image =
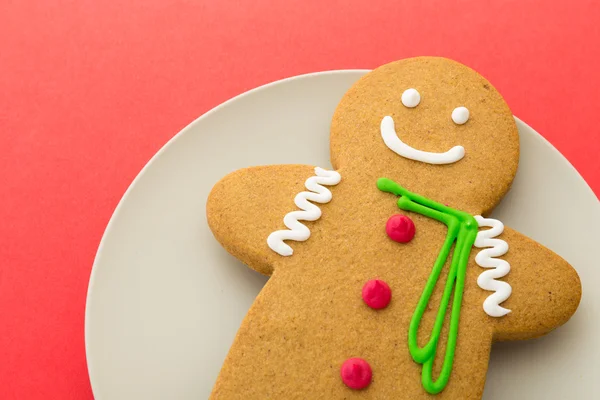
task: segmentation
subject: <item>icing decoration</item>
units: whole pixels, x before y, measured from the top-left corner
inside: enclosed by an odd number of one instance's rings
[[[379,178],[376,184],[381,191],[388,192],[400,197],[397,202],[398,207],[403,210],[415,212],[444,223],[448,228],[447,235],[417,305],[410,322],[408,335],[408,343],[409,351],[414,361],[423,365],[422,372],[422,385],[429,394],[436,394],[442,391],[446,386],[451,374],[456,346],[467,264],[471,250],[477,234],[478,226],[477,222],[471,215],[451,208],[411,192],[394,182],[386,178]],[[449,271],[433,328],[429,340],[425,346],[419,347],[417,337],[420,323],[440,275],[441,271],[447,260],[453,243],[454,248]],[[445,355],[440,374],[437,380],[432,379],[433,364],[437,351],[437,347],[451,296],[453,297]]]
[[[393,240],[400,243],[406,243],[412,240],[415,234],[415,226],[413,221],[407,216],[400,214],[396,214],[389,218],[386,224],[386,232],[389,237]]]
[[[467,122],[469,118],[470,114],[468,109],[465,107],[460,106],[454,109],[451,115],[453,122],[459,125],[461,125]]]
[[[341,367],[340,374],[343,382],[350,388],[359,390],[367,387],[371,383],[372,377],[372,370],[368,362],[360,358],[350,358],[343,363]]]
[[[420,94],[416,89],[412,88],[411,88],[404,91],[401,97],[402,102],[405,107],[412,108],[416,107],[420,102]]]
[[[401,141],[396,132],[393,118],[389,116],[385,116],[382,120],[380,125],[381,135],[387,147],[399,155],[406,158],[431,164],[448,164],[456,162],[460,160],[464,157],[465,151],[462,146],[455,146],[449,150],[443,153],[428,152],[415,149]]]
[[[505,255],[509,248],[508,244],[503,240],[495,238],[504,231],[504,226],[502,222],[498,220],[479,216],[474,217],[480,227],[491,227],[491,229],[480,231],[478,233],[474,245],[479,248],[486,248],[478,253],[475,259],[476,263],[481,267],[490,269],[481,273],[477,280],[478,285],[483,289],[496,292],[487,297],[483,304],[483,308],[486,313],[492,317],[501,317],[512,311],[498,305],[510,297],[512,290],[511,286],[507,282],[496,280],[505,276],[510,272],[510,265],[506,260],[495,258]]]
[[[302,192],[296,195],[294,202],[302,211],[293,211],[285,215],[283,221],[288,230],[282,230],[276,231],[270,234],[267,239],[268,246],[274,251],[283,256],[291,256],[294,250],[284,242],[284,240],[305,241],[310,237],[310,230],[303,224],[298,221],[317,221],[321,216],[321,211],[319,207],[309,202],[310,201],[323,204],[331,201],[332,197],[330,190],[321,185],[336,185],[340,182],[341,178],[340,174],[335,171],[328,171],[316,166],[315,171],[316,176],[312,176],[306,180],[305,186],[309,191]]]
[[[370,307],[374,309],[381,309],[387,307],[391,299],[391,290],[388,284],[381,280],[375,279],[369,281],[364,284],[362,291],[362,297],[365,303]]]

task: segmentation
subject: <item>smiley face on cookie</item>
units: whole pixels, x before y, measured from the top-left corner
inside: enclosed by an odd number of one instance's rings
[[[332,118],[330,144],[333,171],[304,165],[284,165],[247,168],[228,175],[214,186],[207,203],[208,223],[222,246],[250,267],[271,277],[244,319],[211,395],[214,399],[311,398],[384,398],[405,399],[428,398],[432,393],[441,398],[481,398],[492,341],[517,340],[541,336],[567,321],[577,308],[581,293],[579,278],[571,266],[556,254],[497,221],[486,217],[508,190],[517,170],[519,154],[518,134],[511,111],[493,85],[468,67],[444,58],[422,57],[389,63],[365,75],[342,98]]]
[[[475,215],[489,212],[509,188],[517,169],[519,154],[519,136],[511,111],[497,90],[484,78],[466,66],[446,59],[432,57],[408,59],[384,65],[363,77],[347,92],[336,109],[331,126],[331,158],[335,168],[356,167],[369,168],[374,174],[400,181],[410,190]]]

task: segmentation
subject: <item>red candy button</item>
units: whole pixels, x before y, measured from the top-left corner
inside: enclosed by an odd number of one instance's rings
[[[386,232],[389,237],[394,241],[402,243],[406,243],[412,240],[415,234],[415,226],[413,221],[409,217],[400,214],[396,214],[389,218],[386,224]]]
[[[362,389],[366,387],[371,383],[372,375],[372,370],[369,364],[364,360],[360,358],[350,358],[343,363],[340,372],[343,381],[350,389]]]
[[[388,284],[381,280],[376,279],[374,280],[370,280],[363,285],[362,293],[362,297],[365,303],[370,307],[374,309],[381,309],[386,307],[389,303],[391,299],[391,290]]]

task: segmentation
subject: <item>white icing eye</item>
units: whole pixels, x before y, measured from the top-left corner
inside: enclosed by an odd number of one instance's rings
[[[454,109],[451,116],[455,124],[461,125],[467,122],[469,118],[470,114],[468,109],[465,107],[461,106]]]
[[[411,88],[406,90],[402,94],[401,98],[403,105],[409,108],[413,108],[417,106],[420,102],[420,96],[419,92],[415,89]]]

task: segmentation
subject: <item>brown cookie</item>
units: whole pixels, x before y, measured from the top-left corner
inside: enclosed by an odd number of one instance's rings
[[[207,202],[208,222],[216,238],[229,252],[254,269],[271,277],[247,314],[223,366],[211,397],[215,399],[351,399],[415,399],[427,397],[473,399],[482,395],[492,341],[526,339],[541,336],[567,321],[577,308],[581,294],[580,280],[574,269],[558,255],[495,220],[477,217],[488,214],[507,192],[516,172],[519,154],[518,132],[510,110],[493,86],[473,70],[444,58],[421,57],[389,63],[365,75],[343,97],[333,117],[331,128],[331,157],[335,172],[302,165],[263,166],[235,171],[216,184]]]

